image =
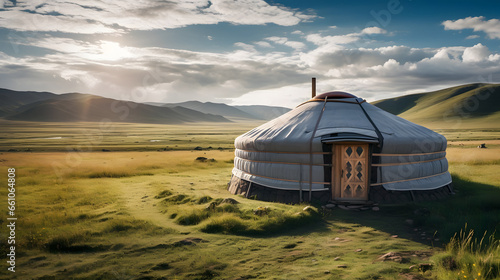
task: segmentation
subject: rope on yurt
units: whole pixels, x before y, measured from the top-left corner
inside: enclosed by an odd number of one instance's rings
[[[251,190],[252,182],[251,180],[249,183],[249,186],[246,194],[246,198],[248,198]]]
[[[301,203],[303,202],[302,185],[302,164],[300,164],[299,167],[299,202]]]
[[[315,136],[318,127],[324,111],[325,109],[328,98],[326,95],[323,106],[317,121],[315,125],[315,127],[310,139],[309,144],[310,159],[309,170],[309,202],[311,202],[312,198],[312,175],[313,157],[313,153],[312,155],[313,149],[313,140]]]
[[[383,146],[383,141],[384,139],[380,131],[371,118],[367,113],[362,105],[363,102],[360,103],[358,100],[358,103],[365,115],[374,128],[378,138],[379,138],[379,145],[380,151],[382,150]]]
[[[415,201],[415,196],[412,190],[409,191],[411,196],[412,201]]]

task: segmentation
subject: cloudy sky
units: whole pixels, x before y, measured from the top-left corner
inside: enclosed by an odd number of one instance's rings
[[[141,0],[74,0],[30,1],[0,0],[0,87],[18,90],[50,91],[56,93],[81,92],[134,101],[179,102],[190,100],[221,102],[232,104],[265,104],[292,107],[309,98],[311,77],[318,78],[318,92],[338,90],[350,92],[369,101],[474,82],[500,82],[500,1],[469,1],[361,0],[357,1],[281,0],[185,0],[181,1]]]

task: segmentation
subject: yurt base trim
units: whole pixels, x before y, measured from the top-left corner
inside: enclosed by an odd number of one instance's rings
[[[433,190],[419,190],[393,191],[387,190],[382,186],[374,186],[370,188],[368,201],[345,201],[337,200],[332,202],[342,204],[346,203],[367,204],[379,203],[382,204],[396,204],[423,201],[441,200],[446,198],[453,194],[453,189],[451,184],[449,184]],[[295,204],[304,201],[309,201],[309,190],[302,190],[302,192],[295,190],[286,190],[270,188],[233,176],[228,184],[228,189],[230,193],[244,196],[250,198],[265,201],[287,203]],[[310,193],[312,202],[325,204],[332,201],[331,192],[328,188],[326,191],[314,191]],[[302,193],[302,201],[300,197]]]
[[[309,193],[311,196],[311,201],[326,203],[331,199],[331,193],[329,189],[326,189],[322,191],[314,191],[310,192],[308,188],[304,188],[302,191],[298,190],[287,190],[271,188],[264,186],[245,180],[241,179],[236,176],[232,176],[231,180],[228,184],[228,191],[233,194],[242,195],[246,197],[264,201],[288,203],[299,203],[302,201],[309,201]],[[300,199],[300,194],[302,194],[303,200]]]

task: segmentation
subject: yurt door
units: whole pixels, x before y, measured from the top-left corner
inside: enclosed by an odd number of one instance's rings
[[[354,143],[349,143],[347,144],[342,144],[334,145],[335,149],[333,162],[335,162],[335,166],[332,171],[333,188],[332,195],[334,200],[357,201],[368,200],[368,155],[369,153],[368,144]]]

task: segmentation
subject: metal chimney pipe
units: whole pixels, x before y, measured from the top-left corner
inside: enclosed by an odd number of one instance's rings
[[[312,97],[313,99],[316,95],[316,79],[314,76],[312,79]]]

